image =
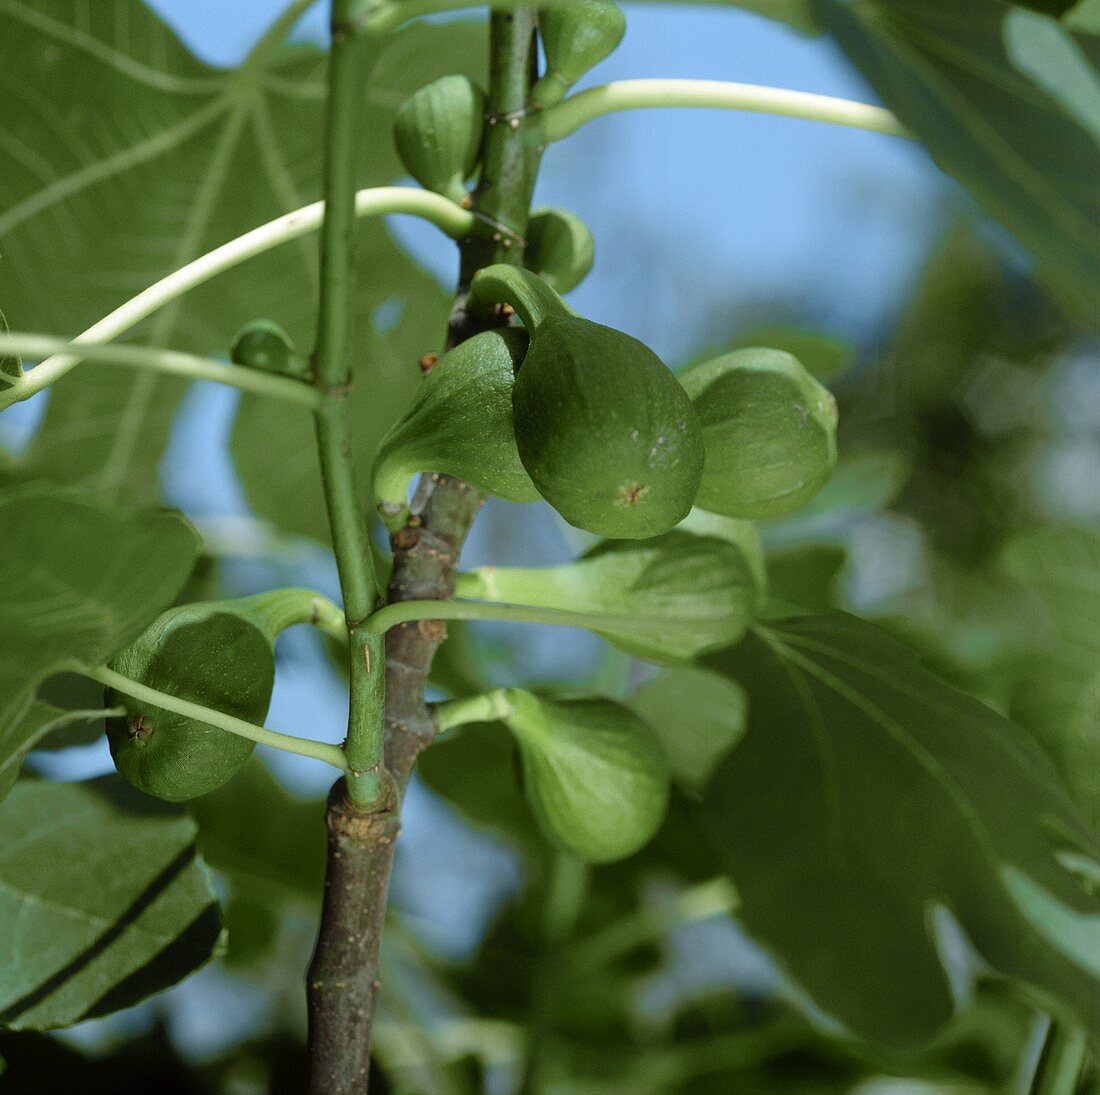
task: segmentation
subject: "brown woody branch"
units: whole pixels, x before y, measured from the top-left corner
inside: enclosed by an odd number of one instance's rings
[[[308,976],[311,1062],[311,1095],[362,1095],[367,1091],[370,1056],[370,1034],[379,992],[378,963],[387,892],[400,823],[400,804],[394,801],[381,811],[363,813],[348,800],[343,780],[334,786],[326,815],[329,835],[325,891],[318,941]],[[520,262],[539,151],[525,119],[513,127],[508,120],[522,114],[536,73],[534,9],[492,13],[490,24],[489,124],[474,208],[502,228],[501,233],[462,240],[460,283],[446,338],[446,350],[505,320],[471,315],[465,309],[465,290],[476,269],[494,262]],[[477,490],[449,476],[424,475],[415,494],[408,524],[391,536],[394,563],[388,601],[450,598],[462,545],[484,498]],[[433,658],[447,631],[442,621],[419,621],[394,628],[386,640],[386,763],[399,794],[404,794],[419,753],[431,743],[435,728],[424,698]]]

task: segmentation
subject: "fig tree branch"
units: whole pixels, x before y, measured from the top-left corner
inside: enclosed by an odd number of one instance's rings
[[[327,821],[329,835],[325,898],[320,931],[308,979],[313,1095],[361,1095],[366,1090],[371,1030],[379,989],[379,952],[388,885],[400,823],[399,809],[374,814],[355,810],[338,782],[330,797]],[[469,317],[464,308],[465,288],[477,267],[499,261],[520,261],[533,181],[530,134],[522,124],[491,126],[484,148],[480,189],[474,197],[474,216],[499,225],[496,236],[474,233],[460,239],[460,284],[446,342],[448,349],[501,320]],[[414,498],[409,523],[391,535],[395,561],[388,593],[390,600],[445,598],[449,596],[461,546],[483,496],[465,484],[445,476],[423,476]],[[385,696],[386,764],[399,792],[404,792],[419,752],[430,742],[436,729],[424,698],[432,659],[445,632],[429,621],[416,628],[401,629],[385,637]],[[497,117],[525,109],[533,76],[535,12],[494,12],[490,18],[489,109]]]

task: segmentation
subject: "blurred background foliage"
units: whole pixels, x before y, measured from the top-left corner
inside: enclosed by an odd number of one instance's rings
[[[811,132],[799,122],[662,116],[600,123],[550,159],[539,197],[581,212],[596,230],[597,268],[576,306],[651,342],[675,367],[728,347],[763,343],[791,348],[838,396],[841,463],[828,488],[796,516],[764,526],[772,610],[850,608],[914,643],[930,667],[1034,731],[1073,783],[1100,777],[1078,764],[1067,722],[1086,734],[1100,716],[1097,560],[1100,555],[1100,383],[1096,343],[1040,286],[1025,255],[914,150],[866,135]],[[700,836],[698,789],[752,717],[737,686],[706,669],[654,670],[577,631],[454,624],[435,671],[438,696],[533,679],[591,685],[654,716],[677,759],[674,801],[658,839],[626,863],[581,870],[548,850],[519,791],[513,744],[497,727],[470,726],[444,738],[425,755],[412,791],[387,930],[373,1092],[452,1094],[528,1089],[558,1094],[995,1092],[1013,1089],[1039,1033],[1032,1010],[1007,984],[976,972],[962,941],[947,957],[959,995],[959,1016],[926,1052],[901,1056],[842,1035],[736,927],[737,898]],[[304,1090],[302,973],[312,944],[323,868],[323,775],[284,757],[261,758],[222,790],[190,804],[226,902],[229,952],[183,985],[133,1010],[55,1035],[0,1033],[5,1090],[271,1094]],[[180,504],[205,532],[208,555],[186,598],[245,594],[277,584],[310,584],[334,593],[307,424],[283,421],[295,412],[200,385],[137,392],[135,373],[90,367],[4,423],[0,476],[49,476]],[[231,146],[232,106],[215,128],[137,170],[107,212],[81,214],[64,263],[21,280],[9,271],[55,240],[27,238],[5,252],[4,305],[15,327],[75,334],[132,284],[315,195],[319,54],[306,43],[319,25],[315,12],[301,29],[302,45],[266,59],[271,128],[250,130],[257,147]],[[439,346],[453,272],[444,245],[414,225],[363,228],[361,338],[362,452],[411,397],[419,356]],[[631,36],[599,76],[713,75],[869,97],[832,46],[745,13],[631,9]],[[259,259],[243,277],[197,294],[147,335],[202,352],[225,346],[244,320],[271,313],[308,346],[313,243]],[[372,78],[368,183],[399,177],[388,136],[392,110],[408,92],[443,72],[481,68],[483,28],[451,21],[402,31]],[[273,726],[336,736],[342,695],[328,652],[310,635],[281,643]],[[469,548],[467,563],[551,564],[571,557],[586,541],[545,508],[489,504]],[[160,3],[156,5],[201,57],[222,65],[274,15],[273,6]],[[209,82],[212,99],[232,93],[142,6],[129,4],[134,41],[167,72]],[[103,744],[73,743],[35,759],[38,770],[66,779],[110,769]],[[156,229],[176,245],[135,265],[128,215],[169,217]],[[544,1038],[525,1082],[523,1040],[531,1024]],[[148,124],[179,123],[167,93]],[[105,109],[125,121],[130,104],[119,86]],[[196,190],[211,214],[194,220]],[[59,293],[75,277],[88,292]],[[291,430],[290,449],[269,444]]]

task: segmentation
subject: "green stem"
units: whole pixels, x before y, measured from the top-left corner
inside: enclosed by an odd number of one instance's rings
[[[347,767],[343,750],[334,745],[275,732],[213,709],[160,691],[128,678],[105,666],[96,667],[74,666],[75,671],[118,692],[155,707],[166,710],[279,750],[320,760],[342,771]]]
[[[644,79],[618,81],[583,91],[544,111],[542,115],[542,132],[545,140],[552,143],[567,137],[588,122],[606,115],[628,110],[668,107],[708,108],[754,112],[822,122],[907,138],[912,137],[891,112],[873,105],[807,92],[730,82],[682,79]]]
[[[42,358],[57,355],[72,357],[79,353],[79,359],[138,368],[194,379],[212,381],[253,393],[316,409],[323,403],[323,395],[310,385],[298,379],[240,366],[228,365],[210,358],[153,347],[84,342],[78,343],[55,337],[20,332],[0,333],[0,354],[23,355]],[[22,379],[13,380],[8,388],[0,390],[0,403],[18,403],[41,390],[42,386],[38,381],[38,369],[33,369]]]
[[[1076,1095],[1087,1056],[1087,1035],[1079,1028],[1065,1026],[1051,1019],[1029,1089],[1029,1095]]]
[[[74,342],[102,343],[120,336],[157,310],[219,274],[271,249],[317,230],[323,219],[324,202],[316,202],[268,222],[196,259],[158,281],[104,317],[77,337]],[[479,222],[475,215],[443,197],[426,191],[400,187],[381,187],[359,191],[355,196],[354,211],[357,218],[403,213],[418,216],[434,224],[452,238],[462,239],[477,229]],[[10,396],[11,388],[0,392],[0,410],[13,402],[27,399],[73,369],[83,358],[82,354],[63,353],[52,356],[27,374],[16,398]]]
[[[437,730],[440,733],[458,726],[472,723],[500,721],[510,716],[513,711],[513,705],[508,701],[506,689],[498,689],[487,693],[440,702],[433,705],[433,709]]]
[[[514,604],[451,600],[418,600],[392,603],[377,610],[365,622],[365,627],[375,634],[382,634],[397,626],[420,620],[473,620],[514,622],[574,627],[597,631],[603,628],[622,628],[638,622],[639,617],[623,615],[591,613]]]
[[[242,598],[232,602],[234,610],[247,616],[273,643],[284,630],[297,625],[311,625],[345,646],[348,641],[347,626],[343,611],[328,598],[312,590],[304,588],[282,588]]]
[[[368,39],[362,28],[365,5],[359,0],[333,0],[323,174],[325,213],[321,228],[320,291],[318,334],[315,355],[316,384],[328,397],[316,416],[319,457],[334,550],[350,637],[350,702],[347,738],[348,792],[353,804],[370,807],[384,805],[387,795],[383,758],[384,653],[382,639],[359,626],[372,610],[379,587],[352,456],[351,422],[347,402],[352,377],[350,363],[354,315],[356,220],[356,183],[361,135]]]
[[[486,311],[496,304],[507,303],[516,311],[529,334],[533,334],[545,319],[552,316],[575,315],[573,309],[552,289],[535,274],[530,271],[506,264],[495,264],[477,272],[471,282],[467,305],[471,311]]]

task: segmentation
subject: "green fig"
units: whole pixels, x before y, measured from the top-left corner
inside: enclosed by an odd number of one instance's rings
[[[681,663],[738,641],[752,621],[761,595],[752,560],[741,546],[724,539],[676,530],[647,541],[603,541],[573,563],[549,568],[515,568],[487,567],[457,576],[456,594],[463,598],[550,608],[576,612],[579,626],[587,627],[630,654],[660,662]]]
[[[428,471],[454,475],[488,493],[513,502],[535,502],[540,496],[519,458],[512,425],[512,392],[516,368],[527,348],[527,335],[518,329],[501,329],[478,334],[445,354],[425,376],[412,409],[383,437],[373,470],[373,494],[388,527],[403,527],[408,513],[408,485],[415,474]]]
[[[424,188],[443,194],[459,204],[469,198],[464,184],[476,167],[485,124],[485,97],[483,91],[465,76],[449,74],[419,89],[401,105],[395,116],[394,131],[397,151],[406,169]]]
[[[688,368],[681,378],[698,414],[706,447],[706,462],[696,504],[726,516],[757,519],[779,517],[797,509],[817,493],[829,478],[836,463],[836,404],[831,394],[788,352],[764,348],[746,348]]]
[[[591,270],[594,260],[594,239],[588,226],[575,215],[556,208],[543,208],[532,211],[526,234],[525,265],[558,293],[567,293],[581,282]]]
[[[555,846],[588,862],[604,863],[627,857],[649,841],[663,821],[670,789],[667,761],[654,732],[628,708],[608,700],[593,698],[552,699],[517,689],[507,689],[504,719],[520,747],[526,797],[545,835]]]
[[[648,347],[628,335],[577,316],[559,296],[532,272],[498,264],[477,272],[470,286],[470,308],[504,302],[517,309],[530,335],[530,346],[516,377],[513,393],[513,423],[520,459],[542,496],[572,525],[604,536],[625,539],[647,538],[668,531],[688,514],[702,476],[704,453],[701,431],[689,398],[673,374]]]
[[[265,371],[301,376],[308,372],[309,364],[305,357],[297,352],[290,338],[278,324],[266,319],[259,319],[246,324],[234,339],[230,351],[231,360],[236,364]]]
[[[532,100],[537,106],[547,107],[559,102],[578,79],[612,53],[622,40],[626,27],[625,15],[617,5],[606,0],[580,0],[574,3],[540,10],[539,27],[546,59],[546,72],[532,90]]]
[[[197,603],[168,610],[112,661],[113,670],[150,687],[255,723],[264,722],[274,683],[273,637],[254,622],[248,609],[255,606],[263,623],[263,602],[247,598],[244,613],[234,611],[234,602]],[[255,747],[253,741],[181,715],[149,705],[120,693],[108,695],[108,705],[122,704],[128,714],[107,720],[107,736],[116,767],[136,788],[166,801],[183,801],[211,792],[229,780],[247,760]]]

